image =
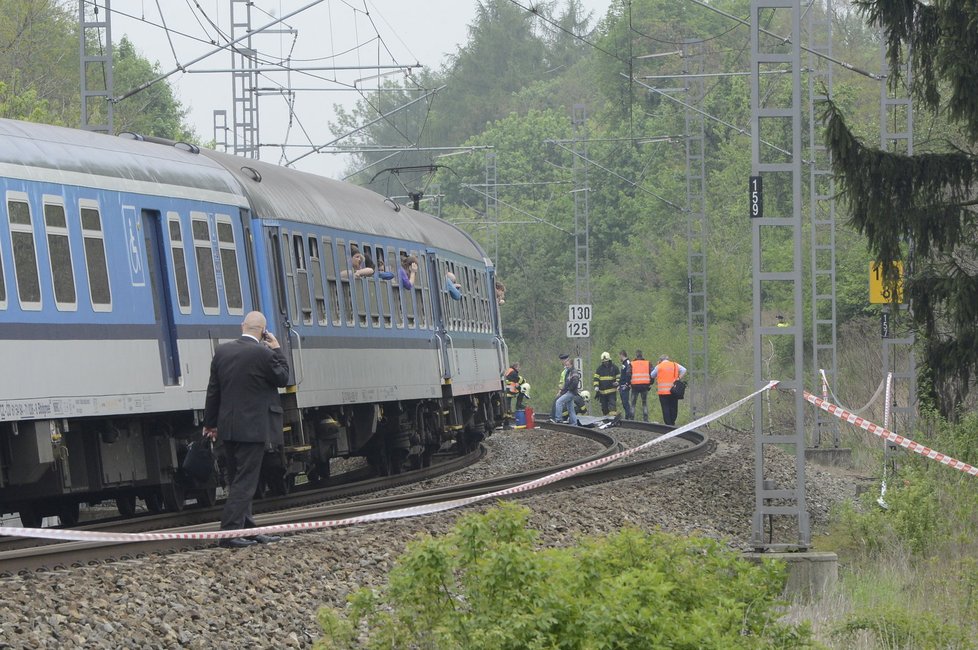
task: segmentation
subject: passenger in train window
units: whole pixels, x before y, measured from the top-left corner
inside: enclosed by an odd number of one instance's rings
[[[501,305],[505,303],[505,295],[506,289],[503,283],[497,279],[495,282],[495,292],[497,304]]]
[[[377,254],[376,271],[378,277],[382,280],[390,280],[395,277],[395,274],[387,270],[385,260],[384,251],[383,247],[378,246],[376,250]]]
[[[455,275],[450,271],[446,271],[445,285],[445,289],[453,300],[461,301],[461,284],[458,283]]]
[[[418,268],[418,261],[416,257],[412,255],[406,255],[401,258],[401,267],[399,270],[399,279],[402,287],[409,290],[413,288]]]

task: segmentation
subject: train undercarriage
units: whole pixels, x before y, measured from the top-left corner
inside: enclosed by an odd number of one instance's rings
[[[17,513],[25,527],[40,527],[47,517],[57,517],[63,527],[78,524],[82,505],[113,503],[122,517],[135,516],[140,500],[148,512],[179,511],[186,507],[215,505],[219,489],[227,484],[222,454],[217,450],[214,473],[205,481],[195,480],[180,468],[190,443],[201,436],[199,411],[122,417],[44,420],[0,423],[0,514]],[[388,475],[429,466],[435,453],[466,453],[476,447],[502,420],[502,407],[499,393],[451,397],[446,386],[444,398],[298,409],[294,394],[283,395],[285,410],[284,445],[266,454],[257,496],[287,494],[301,482],[322,486],[331,476],[330,460],[363,456],[374,475]]]

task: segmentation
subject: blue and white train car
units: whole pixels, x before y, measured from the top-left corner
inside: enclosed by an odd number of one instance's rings
[[[364,455],[381,474],[427,463],[434,452],[451,444],[466,450],[491,431],[501,418],[500,377],[508,362],[493,290],[494,270],[480,247],[463,232],[436,217],[404,209],[370,191],[337,181],[177,143],[111,136],[0,119],[0,512],[19,512],[25,525],[37,524],[45,515],[58,515],[65,524],[77,520],[78,504],[114,498],[123,514],[133,513],[137,496],[151,509],[180,509],[188,496],[211,503],[217,482],[200,485],[183,476],[178,466],[187,441],[197,437],[214,346],[239,335],[244,313],[261,309],[291,359],[292,383],[282,394],[286,412],[285,446],[267,456],[264,487],[286,492],[300,473],[315,481],[328,477],[331,457]],[[405,290],[395,276],[402,255],[416,255],[421,269],[414,287]],[[354,277],[349,255],[353,244],[373,258],[378,271],[371,277]],[[462,286],[462,300],[450,299],[443,282],[450,270]],[[381,279],[380,264],[395,272],[394,281]]]

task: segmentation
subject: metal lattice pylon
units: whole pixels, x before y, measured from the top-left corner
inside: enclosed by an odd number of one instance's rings
[[[102,0],[102,18],[99,17],[99,5],[88,0],[79,0],[79,23],[81,104],[81,128],[85,130],[108,133],[113,133],[113,51],[111,31],[111,0]],[[93,121],[94,116],[100,117],[99,121]],[[95,53],[90,50],[97,47]]]
[[[707,298],[707,261],[706,257],[708,233],[705,198],[706,190],[705,153],[705,120],[703,111],[691,110],[703,100],[705,84],[702,77],[704,58],[702,41],[687,41],[682,48],[684,83],[686,98],[685,123],[687,240],[687,320],[689,347],[688,373],[694,388],[689,394],[688,404],[693,420],[709,412],[709,374]]]
[[[896,336],[887,336],[882,339],[882,371],[884,377],[892,371],[893,385],[893,403],[889,405],[892,417],[891,430],[908,434],[912,432],[915,424],[917,403],[917,376],[914,350],[915,336],[897,323],[891,323],[890,330],[898,328],[905,334]],[[884,41],[881,47],[881,110],[880,117],[881,149],[913,156],[913,112],[912,101],[905,87],[893,88],[890,84],[890,70]],[[910,55],[908,51],[900,72],[904,85],[911,77]],[[910,305],[899,305],[896,316],[906,316]],[[889,305],[884,305],[885,318],[889,316],[894,309]],[[887,454],[892,451],[888,445]]]
[[[255,159],[259,159],[259,118],[257,84],[257,53],[252,44],[251,8],[254,0],[230,0],[230,14],[233,46],[231,45],[233,101],[233,154]]]
[[[578,304],[591,304],[591,296],[589,279],[589,190],[587,140],[587,114],[584,104],[574,104],[573,109],[572,122],[574,129],[574,191],[575,239],[575,298]],[[586,365],[591,363],[591,336],[579,340],[584,349],[578,349],[578,354]]]
[[[832,96],[833,80],[831,59],[833,52],[832,17],[832,0],[824,0],[821,8],[814,2],[808,13],[808,36],[809,158],[809,204],[811,224],[812,373],[814,373],[816,390],[822,392],[824,370],[826,389],[834,392],[837,380],[837,295],[836,272],[836,222],[835,183],[831,155],[824,143],[824,125],[819,118],[820,104]],[[840,424],[838,418],[820,409],[814,409],[814,428],[810,446],[817,448],[829,446],[836,448],[840,446]],[[823,400],[830,396],[823,393]]]
[[[751,42],[751,111],[752,191],[752,207],[763,207],[751,213],[754,382],[757,390],[768,384],[771,357],[764,357],[768,350],[785,350],[791,357],[778,361],[779,387],[789,391],[778,399],[792,417],[791,432],[779,433],[765,425],[765,401],[760,397],[754,400],[755,500],[752,543],[757,550],[806,550],[810,544],[810,523],[805,501],[805,449],[802,323],[802,159],[800,11],[799,0],[752,0],[750,20]],[[775,476],[772,464],[774,447],[789,451],[794,460],[794,476],[786,479]],[[762,31],[761,24],[791,25],[789,39],[773,38]],[[773,538],[786,530],[783,521],[789,521],[797,536],[794,542]],[[775,323],[773,313],[787,313],[791,321]],[[779,253],[788,241],[791,246],[790,262]],[[765,523],[769,531],[765,540]]]

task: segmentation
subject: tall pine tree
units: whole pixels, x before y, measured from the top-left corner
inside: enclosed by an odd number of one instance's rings
[[[910,59],[912,78],[906,79],[917,106],[948,121],[947,136],[939,145],[932,141],[927,152],[911,156],[872,148],[854,136],[837,105],[828,103],[826,143],[831,152],[841,191],[851,209],[853,225],[868,239],[869,248],[886,269],[898,260],[906,260],[905,297],[912,303],[911,320],[922,342],[924,362],[930,374],[930,397],[943,415],[954,420],[978,373],[978,235],[976,225],[978,166],[973,147],[978,129],[978,5],[957,0],[933,0],[926,4],[912,0],[860,0],[856,4],[872,25],[882,29],[892,74],[890,84],[900,83],[901,62]]]

